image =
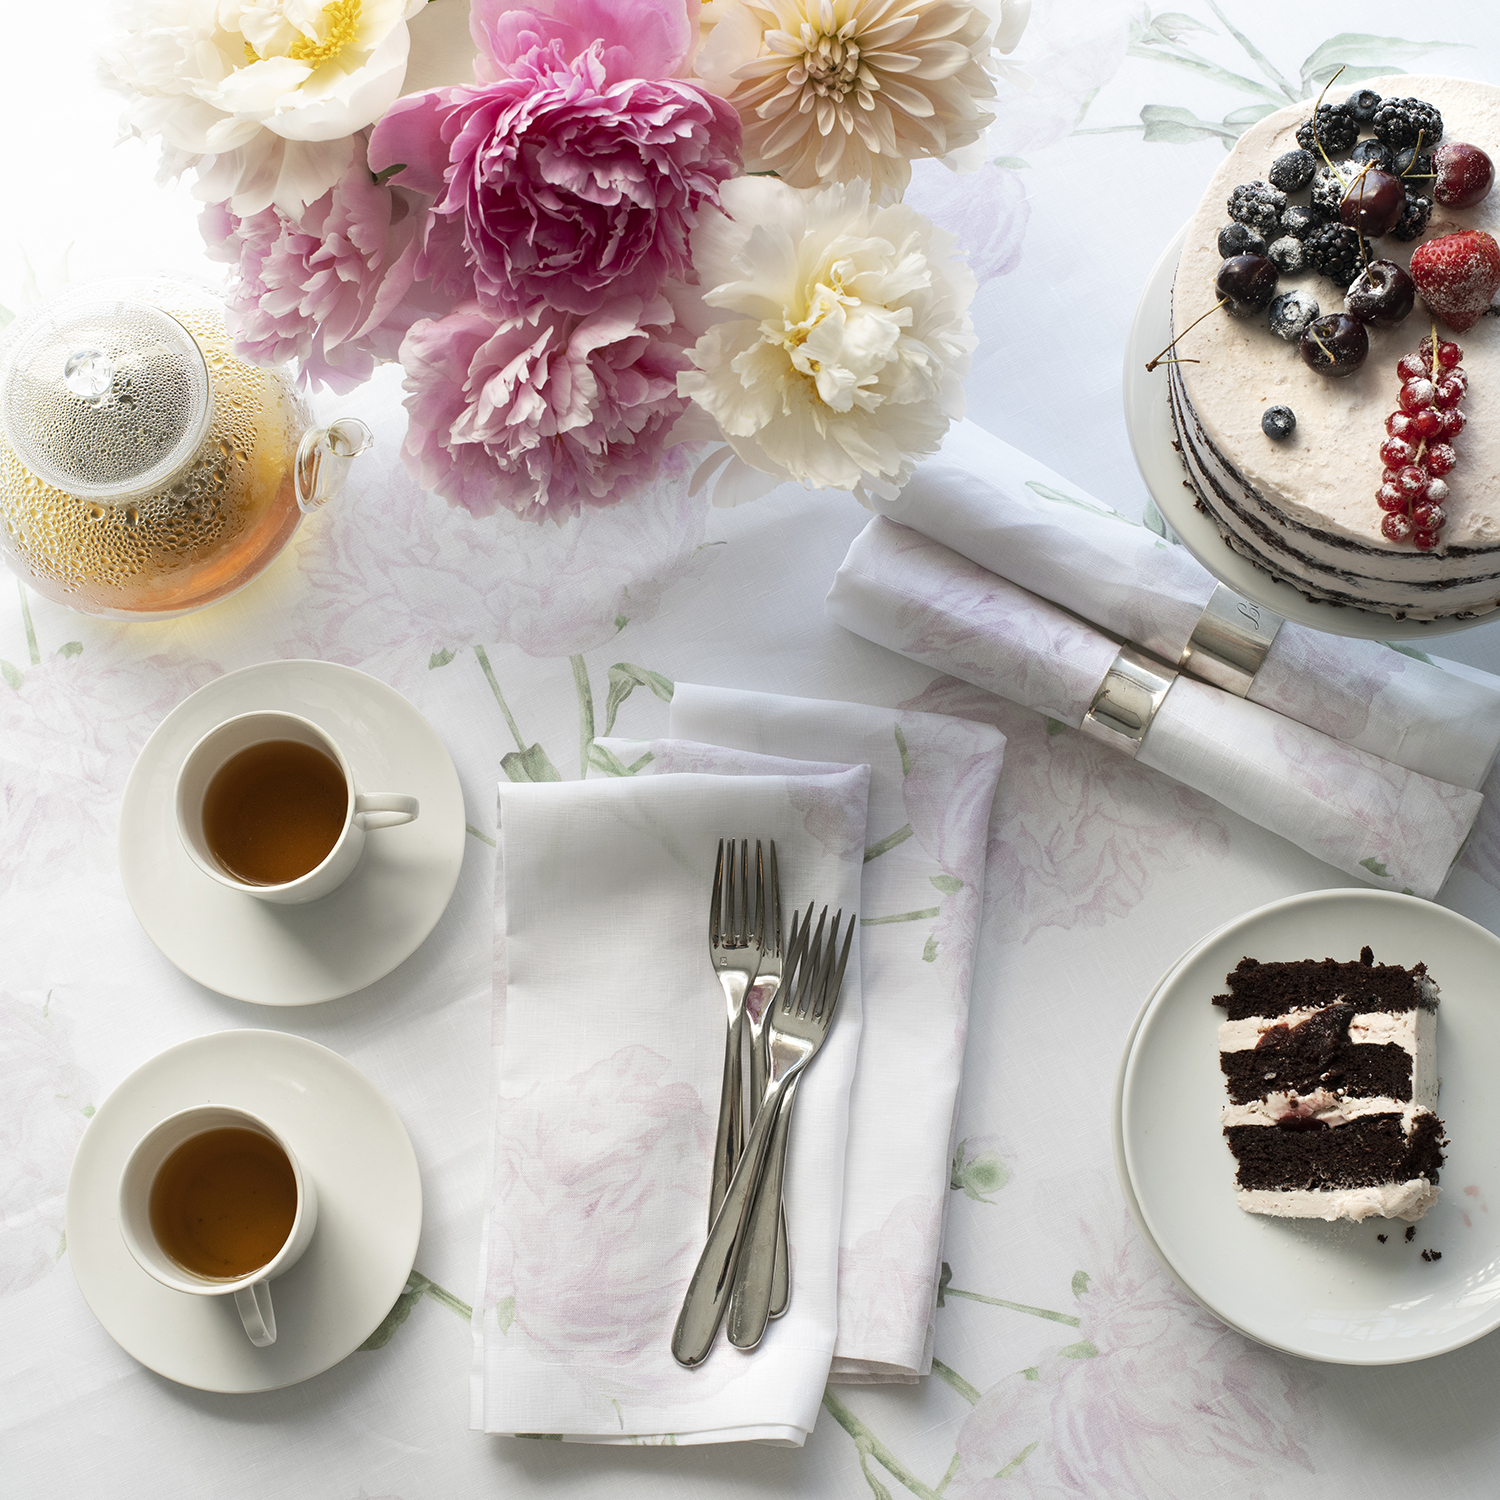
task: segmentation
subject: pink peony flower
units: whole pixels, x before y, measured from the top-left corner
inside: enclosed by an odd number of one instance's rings
[[[582,0],[554,1],[502,13],[495,4],[477,6],[472,28],[481,52],[476,85],[430,90],[396,102],[371,137],[370,158],[377,172],[396,167],[402,184],[434,200],[416,273],[454,295],[518,317],[540,302],[568,312],[587,313],[620,296],[652,297],[668,277],[691,278],[690,234],[704,205],[718,206],[719,185],[739,169],[739,121],[730,105],[698,85],[660,74],[680,62],[691,39],[683,0],[644,0],[608,7]]]
[[[657,295],[645,301],[635,296],[616,297],[584,317],[540,304],[523,316],[503,318],[470,303],[440,320],[417,322],[400,348],[410,420],[402,457],[418,483],[479,516],[503,507],[533,520],[557,519],[614,503],[655,472],[668,432],[687,404],[677,393],[676,376],[687,360],[670,333],[675,315],[667,298]]]
[[[376,182],[366,162],[363,137],[355,137],[355,159],[333,187],[293,219],[274,205],[242,219],[225,202],[210,205],[199,218],[210,257],[235,266],[229,297],[229,315],[238,353],[260,364],[272,364],[294,357],[300,361],[303,381],[345,392],[369,377],[377,361],[392,359],[413,321],[445,311],[445,301],[413,281],[428,200],[406,188]]]

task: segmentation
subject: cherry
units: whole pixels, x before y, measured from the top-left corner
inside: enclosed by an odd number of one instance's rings
[[[1388,468],[1398,469],[1410,463],[1415,455],[1415,448],[1413,444],[1399,437],[1390,437],[1381,446],[1379,452],[1382,460]]]
[[[1434,440],[1440,436],[1443,424],[1442,414],[1434,408],[1426,408],[1415,414],[1411,420],[1419,439]]]
[[[1376,237],[1389,233],[1400,220],[1406,201],[1405,187],[1398,178],[1378,167],[1370,167],[1354,176],[1340,203],[1339,216],[1342,223],[1357,230],[1363,236]]]
[[[1353,317],[1340,313],[1327,315],[1312,322],[1304,332],[1300,341],[1300,352],[1305,363],[1315,372],[1332,377],[1342,377],[1352,374],[1363,365],[1368,354],[1369,340],[1363,324]]]
[[[1460,434],[1466,424],[1466,417],[1462,410],[1456,408],[1440,411],[1441,429],[1441,437],[1445,440],[1450,440]]]
[[[1408,465],[1400,470],[1395,481],[1394,487],[1401,491],[1408,499],[1414,501],[1419,500],[1425,496],[1428,484],[1428,474],[1415,465]]]
[[[1453,448],[1444,442],[1428,447],[1423,460],[1428,473],[1434,476],[1442,476],[1452,471],[1456,464],[1456,454]]]
[[[1404,493],[1392,483],[1383,483],[1376,495],[1377,504],[1382,511],[1390,513],[1398,512],[1405,513],[1408,506],[1408,500]],[[1443,483],[1440,479],[1434,483]]]
[[[1388,260],[1378,260],[1370,263],[1355,279],[1346,293],[1345,310],[1364,323],[1381,328],[1393,327],[1412,312],[1416,294],[1415,283],[1405,269]]]
[[[1489,194],[1494,178],[1494,167],[1490,157],[1480,148],[1461,142],[1446,142],[1433,151],[1433,162],[1436,178],[1432,195],[1437,203],[1447,208],[1462,209],[1472,207]]]
[[[1243,254],[1230,257],[1223,262],[1216,277],[1215,286],[1220,298],[1227,299],[1228,311],[1237,316],[1253,316],[1265,308],[1275,294],[1278,272],[1274,264],[1263,255]]]
[[[1428,377],[1430,373],[1430,365],[1420,356],[1416,354],[1407,354],[1398,362],[1397,371],[1403,380]]]
[[[1402,386],[1399,398],[1399,403],[1402,410],[1413,415],[1432,404],[1435,388],[1430,380],[1420,377],[1407,380]]]
[[[1381,525],[1381,533],[1389,540],[1395,542],[1405,542],[1412,539],[1414,530],[1410,517],[1403,512],[1398,513],[1392,512],[1384,516]]]

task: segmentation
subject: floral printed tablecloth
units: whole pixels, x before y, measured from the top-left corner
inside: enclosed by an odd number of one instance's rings
[[[649,498],[564,528],[464,517],[415,489],[395,458],[404,423],[389,370],[353,397],[320,408],[364,416],[379,439],[339,504],[309,523],[279,566],[238,598],[188,621],[125,628],[74,614],[0,582],[0,1495],[434,1497],[459,1495],[923,1497],[1267,1495],[1311,1485],[1338,1495],[1489,1494],[1500,1449],[1495,1338],[1422,1366],[1364,1370],[1309,1365],[1248,1343],[1182,1297],[1134,1233],[1112,1176],[1107,1112],[1117,1053],[1141,999],[1184,946],[1241,911],[1286,894],[1347,882],[1334,871],[1167,778],[851,636],[824,620],[820,599],[865,514],[844,497],[785,491],[728,513],[686,495],[686,459],[672,462]],[[488,1118],[489,939],[495,781],[580,776],[596,736],[661,734],[675,679],[957,713],[997,723],[1009,738],[990,849],[933,1377],[914,1389],[832,1389],[815,1435],[802,1452],[731,1448],[629,1453],[481,1436],[467,1430],[469,1353]],[[1195,203],[1225,141],[1269,108],[1313,93],[1341,61],[1350,79],[1409,66],[1500,80],[1500,17],[1476,0],[1425,11],[1383,0],[1352,7],[1190,0],[1167,12],[1122,0],[1039,0],[1017,60],[1038,82],[1008,96],[977,179],[919,169],[909,200],[962,237],[980,280],[970,414],[1088,490],[1137,515],[1146,497],[1129,457],[1118,394],[1122,337],[1149,267]],[[163,1046],[242,1025],[287,1028],[346,1054],[392,1099],[412,1133],[424,1179],[427,1221],[409,1288],[367,1347],[306,1386],[256,1397],[207,1396],[148,1374],[110,1341],[81,1300],[62,1235],[66,1172],[88,1117],[124,1075]],[[114,848],[119,797],[136,751],[176,701],[222,672],[272,657],[320,657],[355,665],[394,684],[437,725],[460,768],[472,837],[454,903],[421,951],[381,984],[343,1000],[295,1012],[247,1006],[194,986],[153,949],[124,901]],[[0,220],[0,303],[14,310],[66,280],[165,265],[206,273],[187,191],[157,188],[142,147],[111,148],[118,105],[95,84],[87,52],[104,24],[102,2],[11,9],[0,71],[8,204]],[[1485,811],[1442,902],[1500,930],[1500,800]],[[1446,639],[1441,654],[1500,672],[1500,626]],[[448,26],[461,0],[438,0],[413,26]],[[941,918],[910,913],[917,946]]]

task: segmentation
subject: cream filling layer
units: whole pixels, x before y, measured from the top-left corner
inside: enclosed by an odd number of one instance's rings
[[[1247,1212],[1284,1218],[1361,1221],[1375,1215],[1414,1222],[1423,1216],[1440,1195],[1441,1190],[1423,1177],[1400,1183],[1370,1187],[1323,1190],[1242,1190],[1237,1193],[1238,1207]]]
[[[1396,1114],[1401,1115],[1404,1135],[1410,1136],[1418,1116],[1433,1112],[1427,1105],[1414,1101],[1400,1101],[1384,1096],[1350,1098],[1333,1091],[1321,1089],[1302,1097],[1289,1093],[1274,1093],[1252,1103],[1225,1105],[1221,1111],[1222,1126],[1274,1126],[1289,1115],[1311,1116],[1334,1128],[1371,1115]]]

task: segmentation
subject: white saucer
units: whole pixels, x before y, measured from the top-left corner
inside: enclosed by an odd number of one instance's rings
[[[1166,367],[1147,374],[1145,367],[1171,340],[1171,297],[1177,262],[1188,228],[1184,226],[1164,251],[1145,285],[1127,339],[1124,366],[1124,407],[1126,424],[1137,464],[1159,511],[1190,554],[1224,585],[1285,617],[1328,634],[1383,641],[1416,640],[1450,634],[1484,623],[1489,619],[1402,620],[1362,609],[1309,600],[1296,589],[1273,578],[1224,543],[1216,522],[1197,508],[1194,492],[1185,486],[1185,469],[1174,444],[1176,437],[1169,410]]]
[[[84,1133],[69,1178],[66,1208],[67,1251],[81,1291],[105,1330],[134,1358],[165,1377],[199,1389],[235,1393],[276,1389],[308,1379],[342,1360],[369,1337],[397,1301],[412,1268],[421,1227],[422,1194],[415,1154],[398,1115],[368,1079],[338,1054],[300,1037],[267,1030],[234,1030],[193,1039],[155,1056],[124,1080],[98,1109]],[[211,1102],[237,1105],[260,1115],[285,1137],[316,1184],[320,1211],[312,1242],[298,1264],[271,1284],[279,1339],[266,1349],[251,1345],[230,1297],[194,1297],[165,1288],[139,1267],[126,1248],[118,1224],[117,1199],[120,1174],[133,1145],[154,1123],[183,1108]]]
[[[1348,1364],[1393,1364],[1426,1358],[1467,1344],[1500,1326],[1500,1095],[1492,1082],[1500,1073],[1500,939],[1467,919],[1430,903],[1385,891],[1338,889],[1289,898],[1253,911],[1204,938],[1170,969],[1145,1007],[1127,1046],[1118,1088],[1117,1161],[1128,1202],[1149,1244],[1187,1290],[1226,1323],[1260,1342],[1303,1357]],[[1233,1191],[1234,1161],[1218,1125],[1224,1097],[1216,1034],[1222,1015],[1210,1002],[1243,956],[1269,960],[1354,956],[1368,943],[1381,963],[1428,962],[1441,989],[1438,1054],[1442,1082],[1438,1108],[1450,1138],[1439,1201],[1416,1227],[1416,1243],[1405,1243],[1405,1221],[1370,1219],[1358,1225],[1270,1219],[1240,1211]],[[1424,1247],[1442,1251],[1437,1263],[1420,1259]]]
[[[347,995],[383,978],[414,952],[437,924],[455,888],[464,853],[465,817],[460,783],[443,741],[417,710],[389,686],[352,668],[319,661],[272,661],[227,674],[197,691],[173,709],[152,734],[131,772],[120,809],[120,864],[125,890],[142,926],[164,955],[191,978],[225,995],[265,1005],[306,1005]],[[420,816],[410,824],[370,832],[357,870],[335,892],[305,905],[275,905],[221,886],[202,873],[183,848],[174,823],[173,788],[185,755],[203,734],[226,718],[260,708],[300,713],[330,733],[345,751],[361,791],[410,793],[420,800]]]

